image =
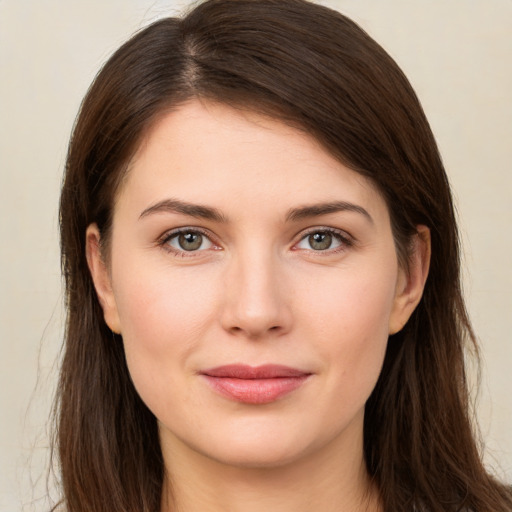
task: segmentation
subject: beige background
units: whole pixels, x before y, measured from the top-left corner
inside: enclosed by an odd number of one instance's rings
[[[0,417],[0,511],[44,510],[45,474],[48,441],[45,432],[56,373],[55,365],[61,336],[61,298],[57,230],[57,201],[68,136],[82,96],[101,63],[136,29],[183,6],[186,2],[135,0],[44,0],[0,0]],[[466,293],[471,314],[482,343],[485,363],[479,405],[479,416],[487,447],[487,461],[498,473],[512,482],[512,333],[512,145],[510,138],[512,126],[512,0],[325,0],[325,4],[336,7],[356,20],[390,52],[407,74],[419,94],[437,137],[456,196],[465,248]]]

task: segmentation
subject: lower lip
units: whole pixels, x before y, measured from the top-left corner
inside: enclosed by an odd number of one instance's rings
[[[242,379],[227,377],[214,377],[207,375],[203,375],[213,389],[230,399],[248,404],[265,404],[273,402],[287,395],[298,388],[308,379],[309,375],[304,375],[299,376],[256,379]]]

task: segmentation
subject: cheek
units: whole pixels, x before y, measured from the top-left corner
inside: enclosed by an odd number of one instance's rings
[[[126,358],[131,377],[138,392],[149,407],[154,410],[154,405],[167,403],[172,397],[167,391],[177,384],[177,377],[187,371],[187,363],[191,356],[198,348],[215,314],[217,299],[217,288],[213,275],[199,281],[186,272],[173,273],[167,268],[160,268],[155,265],[138,265],[125,262],[119,266],[115,281],[121,285],[114,288],[121,325]]]
[[[309,316],[308,323],[316,325],[320,329],[328,332],[334,330],[338,332],[338,337],[347,337],[347,339],[362,340],[372,333],[383,335],[387,338],[389,318],[393,308],[397,276],[396,264],[393,258],[389,258],[389,264],[383,263],[379,265],[360,265],[345,269],[322,271],[315,274],[311,273],[301,281],[299,294],[301,298],[300,306],[304,315]]]
[[[131,338],[150,349],[160,350],[173,345],[172,340],[179,339],[181,346],[186,346],[207,323],[213,312],[217,299],[216,274],[202,275],[199,280],[192,269],[183,269],[177,272],[162,264],[158,266],[147,263],[128,265],[120,269],[119,276],[116,281],[122,285],[114,290],[124,336]]]
[[[310,292],[302,307],[304,320],[303,325],[309,332],[309,338],[317,340],[316,347],[326,365],[326,373],[329,379],[329,386],[345,408],[350,402],[354,406],[363,404],[373,389],[380,373],[387,345],[390,314],[392,310],[395,294],[396,274],[376,268],[360,268],[356,271],[333,274],[329,280],[325,280],[323,288],[308,286]]]

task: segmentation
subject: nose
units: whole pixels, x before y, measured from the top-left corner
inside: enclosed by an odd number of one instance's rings
[[[235,257],[231,263],[225,283],[223,307],[221,314],[221,321],[223,328],[232,334],[242,336],[251,339],[258,339],[270,336],[278,336],[286,333],[290,330],[292,323],[291,305],[289,301],[291,295],[284,282],[278,259],[270,254],[258,253]]]

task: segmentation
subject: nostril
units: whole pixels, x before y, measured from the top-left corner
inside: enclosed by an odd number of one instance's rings
[[[255,329],[245,328],[238,326],[233,326],[228,330],[234,335],[239,335],[243,333],[252,338],[257,337],[264,336],[265,333],[269,333],[271,332],[277,334],[282,331],[282,326],[278,325],[274,325],[266,329]]]

